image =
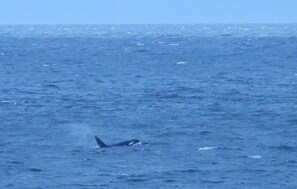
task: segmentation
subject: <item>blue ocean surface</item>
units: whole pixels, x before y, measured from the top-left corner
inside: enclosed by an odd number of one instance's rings
[[[244,25],[222,25],[6,25],[0,27],[0,188],[16,189],[121,188],[254,188],[297,188],[297,25],[270,25],[266,24]],[[128,147],[98,148],[94,138],[96,134],[104,143],[111,144],[135,138],[141,141],[142,145]]]

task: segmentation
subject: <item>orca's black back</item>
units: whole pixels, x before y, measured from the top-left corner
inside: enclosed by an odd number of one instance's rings
[[[132,139],[132,140],[125,141],[111,145],[114,146],[130,146],[134,144],[141,142],[140,141],[136,139]]]

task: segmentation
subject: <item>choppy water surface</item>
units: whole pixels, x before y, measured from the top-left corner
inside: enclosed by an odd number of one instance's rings
[[[61,26],[0,26],[0,182],[0,188],[175,188],[297,188],[297,165],[297,25],[135,25]],[[133,138],[139,138],[144,145],[131,147],[117,147],[105,149],[97,149],[93,137],[94,133],[109,144]]]

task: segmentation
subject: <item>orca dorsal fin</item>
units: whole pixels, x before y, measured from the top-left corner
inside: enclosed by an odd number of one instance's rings
[[[95,139],[97,143],[100,148],[108,147],[108,145],[107,145],[103,142],[96,136],[94,136]]]

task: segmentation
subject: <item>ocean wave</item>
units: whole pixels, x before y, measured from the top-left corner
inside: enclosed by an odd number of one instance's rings
[[[276,146],[271,146],[268,148],[276,150],[285,151],[292,152],[297,150],[297,147],[293,146],[285,145],[280,145]]]

